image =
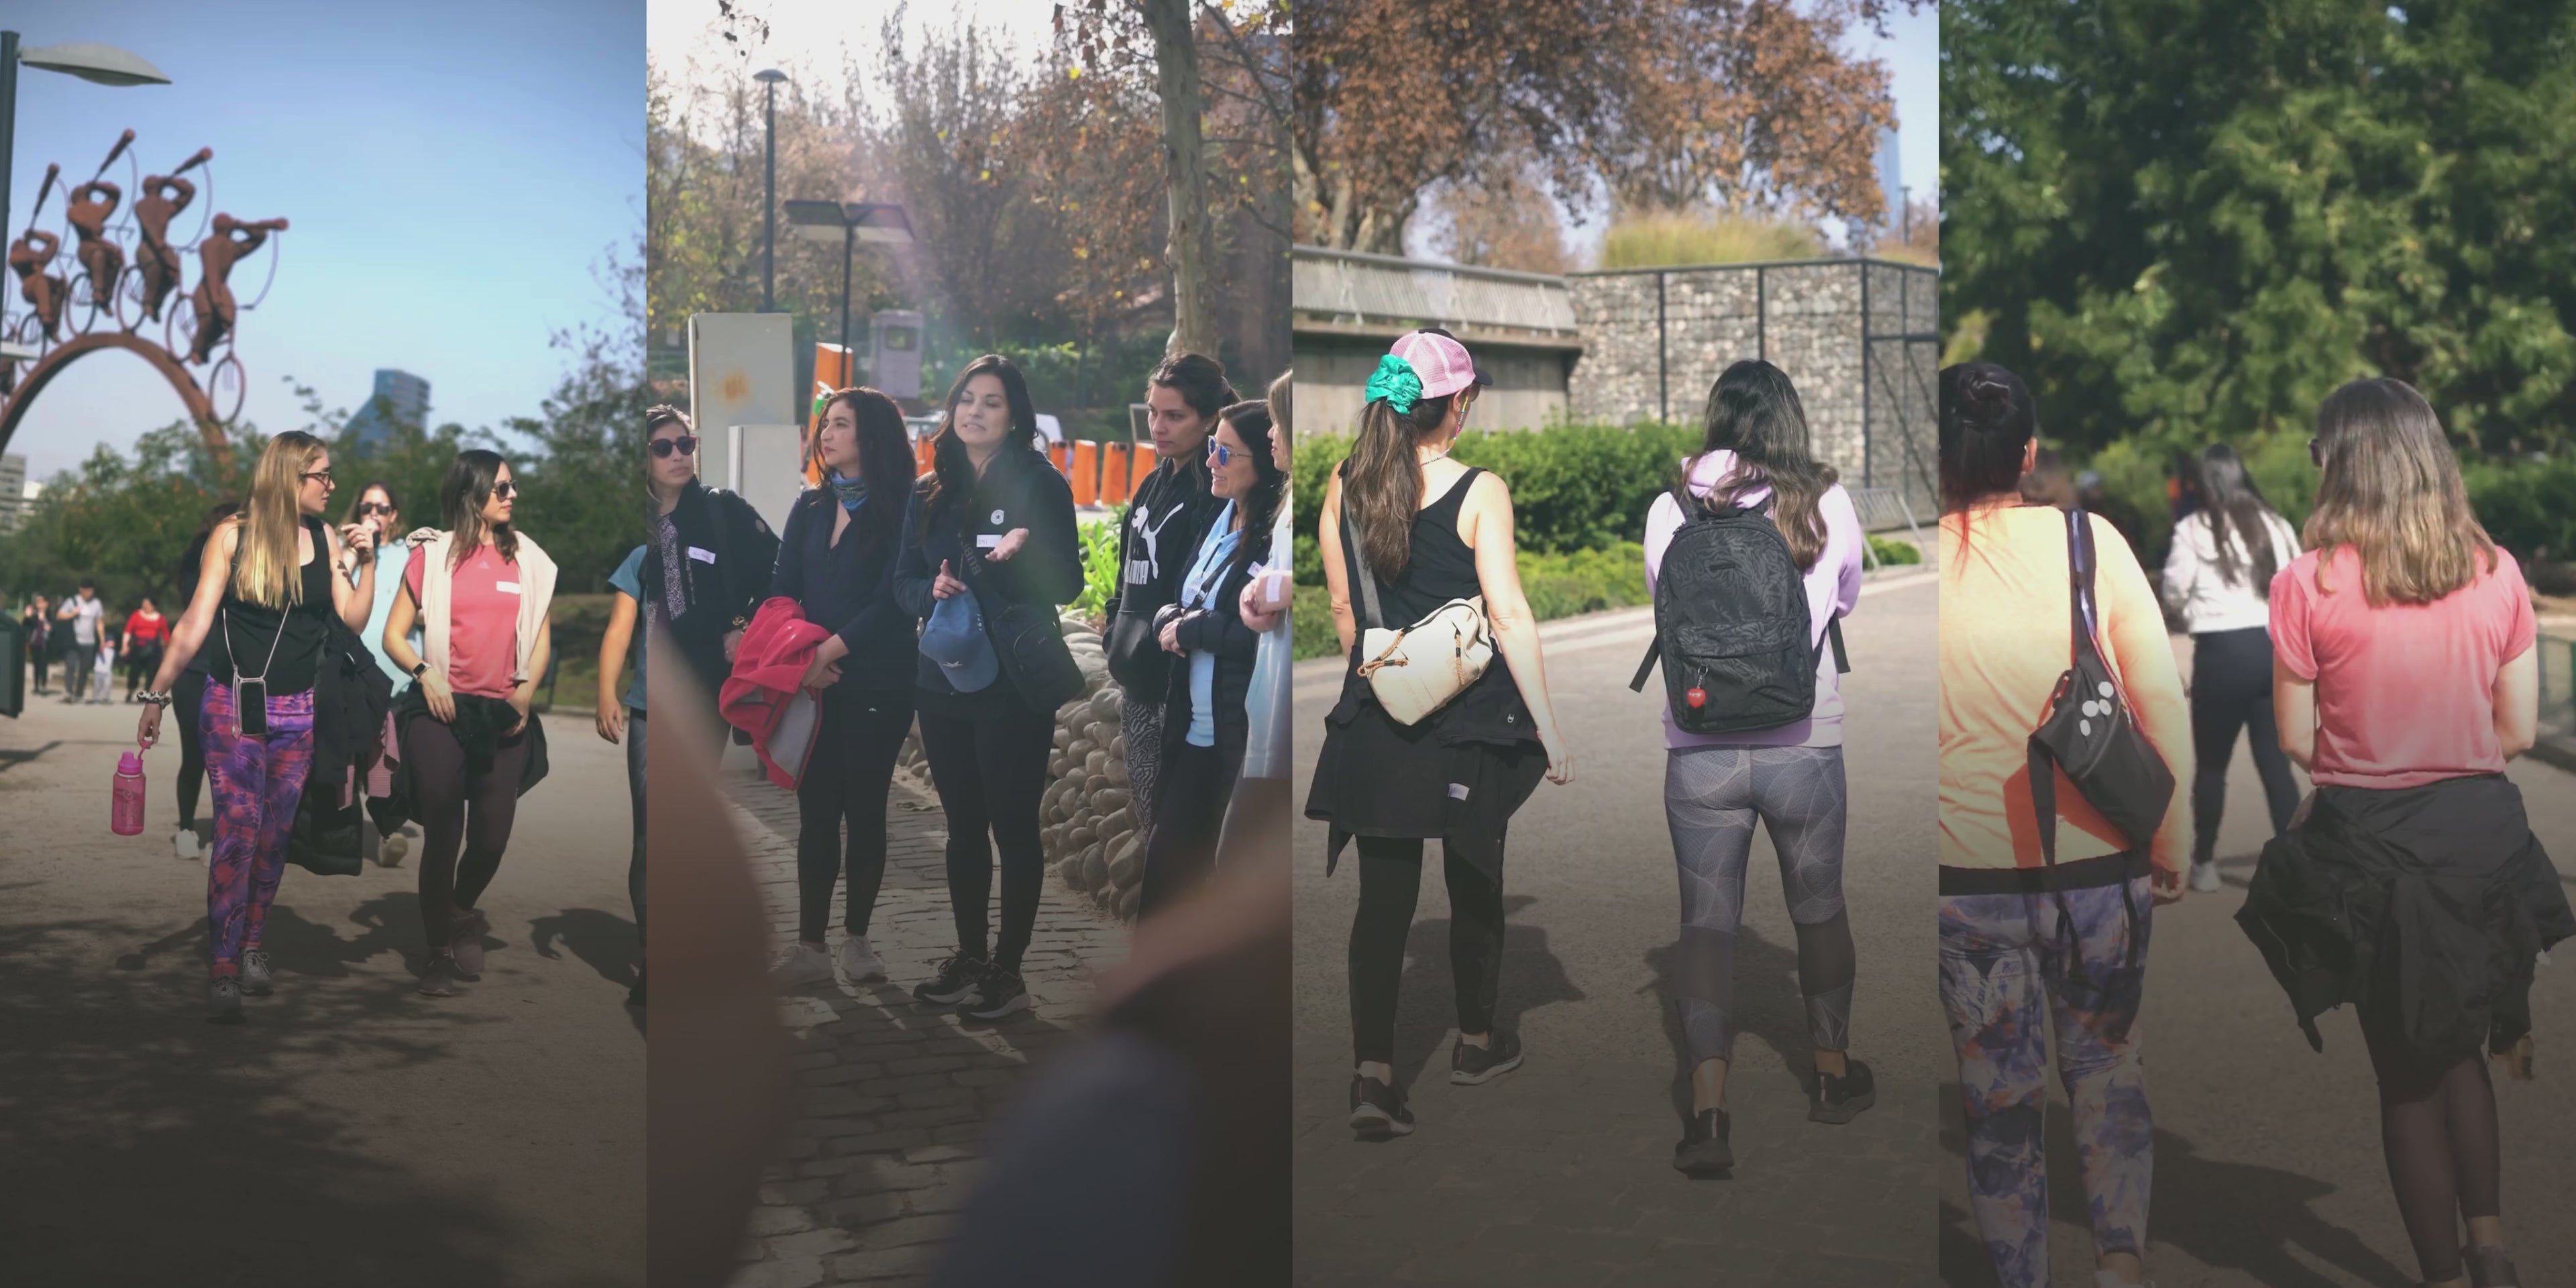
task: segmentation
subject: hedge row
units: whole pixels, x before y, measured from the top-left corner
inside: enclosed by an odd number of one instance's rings
[[[1619,542],[1607,549],[1555,554],[1522,552],[1518,562],[1525,595],[1536,619],[1542,621],[1649,602],[1644,579],[1642,546],[1634,542]],[[1331,619],[1328,590],[1322,585],[1297,585],[1294,590],[1294,656],[1298,659],[1336,655],[1340,649]]]

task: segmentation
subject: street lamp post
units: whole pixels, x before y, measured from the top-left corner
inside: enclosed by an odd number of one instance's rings
[[[891,244],[909,244],[913,239],[906,213],[900,205],[889,203],[844,203],[835,201],[791,199],[784,204],[790,221],[806,239],[819,241],[842,240],[845,248],[844,271],[840,305],[840,344],[846,352],[849,348],[851,275],[855,243],[860,240]]]
[[[10,216],[10,178],[14,160],[14,119],[17,71],[19,64],[60,72],[99,84],[119,87],[172,82],[149,62],[127,51],[107,45],[82,43],[21,50],[19,32],[0,30],[0,242],[6,242]]]
[[[763,312],[774,312],[774,259],[776,214],[775,177],[775,86],[788,78],[781,70],[770,68],[756,73],[754,79],[765,85],[765,185],[764,218]]]

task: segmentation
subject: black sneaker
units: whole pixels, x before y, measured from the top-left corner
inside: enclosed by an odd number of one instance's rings
[[[1734,1161],[1729,1141],[1730,1119],[1724,1110],[1708,1110],[1694,1114],[1686,1120],[1684,1134],[1674,1151],[1673,1166],[1684,1174],[1697,1178],[1719,1177],[1729,1174]]]
[[[239,963],[239,979],[241,990],[245,995],[266,996],[273,992],[273,979],[268,954],[260,948],[248,948],[242,953]]]
[[[243,1022],[242,995],[238,979],[231,974],[214,977],[210,990],[208,1020],[215,1023],[239,1023]]]
[[[417,994],[428,997],[451,997],[458,993],[459,976],[453,955],[441,950],[432,956],[416,987]]]
[[[1359,1141],[1380,1142],[1414,1131],[1414,1121],[1401,1087],[1355,1073],[1350,1090],[1351,1111],[1349,1122]]]
[[[1832,1124],[1846,1124],[1874,1104],[1874,1081],[1868,1064],[1856,1059],[1846,1059],[1846,1074],[1838,1078],[1815,1072],[1810,1083],[1810,1121]]]
[[[951,1006],[963,1001],[974,991],[988,965],[981,959],[961,952],[950,956],[941,962],[934,979],[916,987],[913,994],[920,1003],[936,1006]]]
[[[2501,1246],[2473,1245],[2462,1249],[2463,1260],[2472,1288],[2518,1288],[2522,1281],[2515,1266]]]
[[[1497,1027],[1491,1031],[1487,1047],[1475,1047],[1458,1040],[1453,1046],[1451,1082],[1462,1085],[1479,1085],[1519,1067],[1522,1061],[1522,1049],[1514,1032]]]
[[[1031,1008],[1031,1002],[1021,975],[996,965],[987,965],[973,997],[958,1007],[958,1015],[981,1021],[995,1021]]]

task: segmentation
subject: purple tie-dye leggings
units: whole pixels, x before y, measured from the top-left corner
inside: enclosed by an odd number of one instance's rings
[[[237,735],[233,688],[212,680],[206,685],[200,725],[212,792],[214,841],[208,864],[208,919],[212,939],[214,976],[236,974],[242,951],[260,946],[266,914],[279,888],[294,819],[313,756],[314,691],[268,697],[266,735]]]
[[[2045,1132],[2049,1029],[2056,1034],[2058,1073],[2072,1105],[2072,1126],[2097,1253],[2145,1253],[2154,1136],[2137,1029],[2152,903],[2148,877],[2120,884],[2077,890],[2056,894],[1943,895],[1940,899],[1940,984],[1958,1058],[1966,1118],[1966,1150],[1972,1212],[2002,1288],[2042,1288],[2050,1282]]]

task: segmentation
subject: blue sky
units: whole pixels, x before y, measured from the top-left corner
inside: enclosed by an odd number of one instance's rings
[[[124,127],[137,130],[136,156],[147,172],[164,172],[203,144],[214,148],[215,207],[240,218],[290,218],[273,291],[240,325],[238,352],[250,375],[244,418],[272,432],[304,423],[286,376],[317,388],[328,406],[355,408],[369,395],[375,367],[402,367],[431,381],[433,421],[485,426],[537,411],[567,363],[547,342],[556,328],[616,324],[615,302],[594,273],[612,246],[629,255],[643,219],[643,0],[466,0],[389,4],[333,0],[0,0],[0,23],[31,46],[93,41],[121,46],[153,62],[174,84],[120,90],[25,67],[19,77],[9,236],[22,231],[48,161],[85,179]],[[74,465],[101,442],[118,447],[182,414],[177,396],[142,362],[118,353],[86,357],[47,388],[9,445],[38,479]],[[235,292],[247,302],[266,278],[268,248],[234,270]],[[46,207],[45,226],[61,231],[59,191]],[[186,211],[173,232],[193,231],[203,204]],[[124,162],[107,177],[127,187]]]

